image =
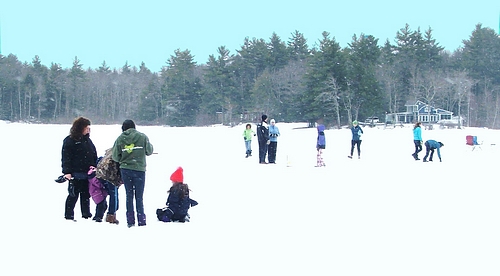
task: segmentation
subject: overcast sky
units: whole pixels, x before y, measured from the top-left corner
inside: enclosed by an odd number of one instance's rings
[[[35,55],[39,56],[43,64],[48,65],[52,62],[61,64],[65,68],[70,67],[76,55],[85,68],[98,68],[104,60],[113,68],[121,67],[126,63],[138,67],[143,61],[151,71],[159,71],[176,49],[189,50],[198,64],[206,63],[210,54],[217,56],[217,47],[224,46],[234,54],[240,49],[245,37],[269,39],[274,31],[283,41],[288,41],[295,29],[303,33],[311,47],[320,39],[323,31],[328,32],[345,48],[355,34],[372,35],[379,39],[379,46],[387,39],[393,42],[397,32],[408,23],[412,30],[419,28],[423,32],[431,26],[435,38],[446,50],[453,51],[462,45],[462,40],[468,39],[478,22],[499,32],[500,0],[479,0],[469,4],[462,4],[458,2],[426,0],[407,2],[385,0],[379,1],[325,1],[312,0],[301,2],[256,0],[247,2],[221,0],[209,1],[204,0],[186,1],[117,1],[113,0],[101,1],[91,0],[80,2],[57,0],[36,1],[32,0],[20,0],[16,1],[0,0],[1,55],[15,54],[21,61],[31,62]]]

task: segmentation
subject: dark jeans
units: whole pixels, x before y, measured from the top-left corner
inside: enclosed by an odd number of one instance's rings
[[[126,210],[128,214],[134,212],[134,198],[135,196],[136,208],[137,214],[144,214],[143,197],[144,190],[145,184],[145,172],[141,171],[137,171],[128,169],[121,168],[121,173],[122,179],[125,187],[126,195]]]
[[[276,159],[277,146],[277,142],[274,142],[272,140],[268,146],[268,159],[269,163],[275,163]]]
[[[415,149],[414,156],[417,157],[418,157],[418,154],[421,150],[422,152],[422,145],[420,140],[414,140]]]
[[[427,161],[427,157],[429,156],[429,161],[433,161],[434,148],[431,148],[428,142],[425,142],[426,151],[426,155],[424,157],[424,161]],[[429,155],[430,153],[430,157]]]
[[[88,179],[72,179],[68,184],[68,192],[73,184],[74,189],[74,196],[69,193],[65,203],[65,219],[74,219],[74,209],[79,197],[80,199],[80,203],[81,213],[83,218],[90,218],[92,215],[90,211],[90,200],[89,186]]]
[[[119,208],[118,189],[118,187],[107,181],[105,181],[104,185],[108,193],[109,197],[109,203],[108,210],[108,214],[115,214],[116,212]]]
[[[351,140],[351,147],[350,156],[353,156],[355,146],[356,146],[358,155],[359,158],[360,154],[360,146],[362,141],[360,140]]]
[[[259,141],[259,163],[261,163],[265,162],[266,155],[268,150],[268,146],[265,140],[264,142]]]

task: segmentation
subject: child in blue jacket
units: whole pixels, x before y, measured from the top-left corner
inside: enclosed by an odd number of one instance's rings
[[[168,198],[166,204],[167,206],[161,209],[157,209],[156,213],[159,220],[165,222],[184,222],[189,221],[190,217],[188,213],[189,208],[197,205],[199,203],[189,197],[189,188],[187,184],[183,183],[183,168],[179,166],[175,172],[171,175],[170,179],[172,182],[172,186],[168,192],[169,193]]]

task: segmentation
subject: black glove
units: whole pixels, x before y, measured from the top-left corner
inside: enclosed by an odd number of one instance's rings
[[[58,177],[55,181],[55,182],[60,183],[64,183],[67,179],[63,176],[65,175],[62,175]]]
[[[247,140],[245,136],[244,139],[245,142]]]

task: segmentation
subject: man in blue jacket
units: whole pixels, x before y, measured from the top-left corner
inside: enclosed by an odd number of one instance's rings
[[[433,162],[433,158],[434,150],[437,149],[437,154],[439,158],[440,162],[442,162],[441,156],[440,153],[440,148],[444,146],[445,145],[441,142],[438,142],[434,140],[427,140],[425,143],[426,150],[426,154],[423,160],[423,162],[428,162],[427,159],[430,153],[429,161]]]

